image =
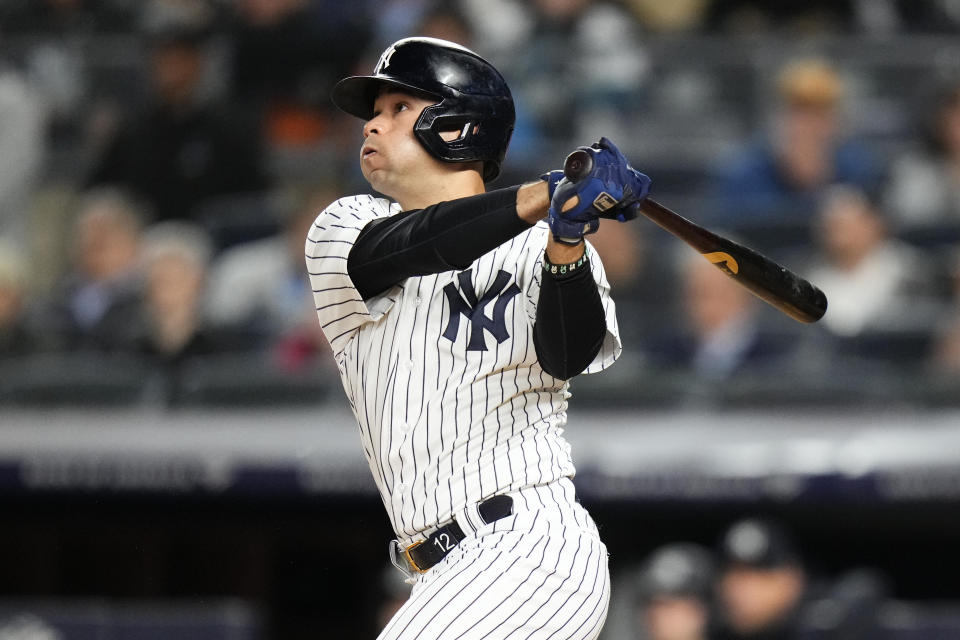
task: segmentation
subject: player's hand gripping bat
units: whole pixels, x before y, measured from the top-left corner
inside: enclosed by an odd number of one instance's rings
[[[815,322],[823,316],[827,307],[827,298],[820,289],[791,271],[755,251],[716,234],[694,223],[647,196],[641,203],[639,209],[642,214],[670,233],[690,245],[708,260],[752,293],[796,320],[807,323]],[[567,156],[563,170],[566,177],[573,181],[591,172],[593,160],[588,152],[578,149]]]

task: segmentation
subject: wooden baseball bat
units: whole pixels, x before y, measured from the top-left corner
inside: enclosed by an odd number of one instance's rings
[[[757,296],[797,321],[808,323],[817,322],[827,310],[827,298],[819,288],[781,265],[751,249],[714,233],[695,223],[648,197],[641,202],[639,209],[642,214],[673,235],[684,241],[734,280]],[[567,157],[564,164],[564,175],[571,180],[576,180],[586,175],[592,169],[593,159],[587,151],[576,150]]]

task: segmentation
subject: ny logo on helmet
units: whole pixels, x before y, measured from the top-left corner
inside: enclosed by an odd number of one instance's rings
[[[375,68],[374,73],[377,74],[382,72],[385,68],[389,66],[392,57],[396,51],[396,42],[383,52]]]
[[[494,282],[482,297],[478,299],[471,280],[471,269],[457,274],[462,296],[455,283],[450,283],[443,288],[450,306],[449,317],[443,336],[455,343],[459,332],[461,314],[470,321],[470,333],[467,347],[468,351],[487,351],[484,331],[489,331],[500,344],[510,337],[506,327],[505,316],[506,308],[512,298],[521,291],[515,282],[509,285],[511,274],[500,269]],[[493,308],[493,318],[487,317],[484,312],[485,307],[496,298]]]

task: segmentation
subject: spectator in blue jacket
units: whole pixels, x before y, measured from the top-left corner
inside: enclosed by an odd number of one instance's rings
[[[802,60],[787,64],[778,77],[778,100],[769,134],[745,147],[725,161],[719,173],[715,203],[717,214],[724,223],[733,225],[796,219],[806,220],[817,208],[817,198],[830,186],[837,183],[853,185],[869,192],[877,189],[880,176],[880,163],[865,146],[844,136],[841,118],[843,83],[836,70],[821,61]]]

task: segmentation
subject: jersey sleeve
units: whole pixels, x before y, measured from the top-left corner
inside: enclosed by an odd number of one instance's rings
[[[368,196],[355,196],[337,200],[318,215],[306,238],[305,247],[306,265],[320,325],[335,354],[339,354],[357,330],[366,323],[376,321],[391,307],[396,298],[397,286],[365,301],[357,290],[349,275],[347,265],[349,253],[361,231],[370,221],[390,213],[389,202]]]
[[[599,352],[594,359],[582,373],[587,374],[594,373],[604,370],[615,362],[622,352],[622,347],[616,314],[615,304],[612,298],[610,288],[601,259],[597,251],[587,242],[587,250],[594,278],[597,283],[603,305],[607,328],[605,336]]]

